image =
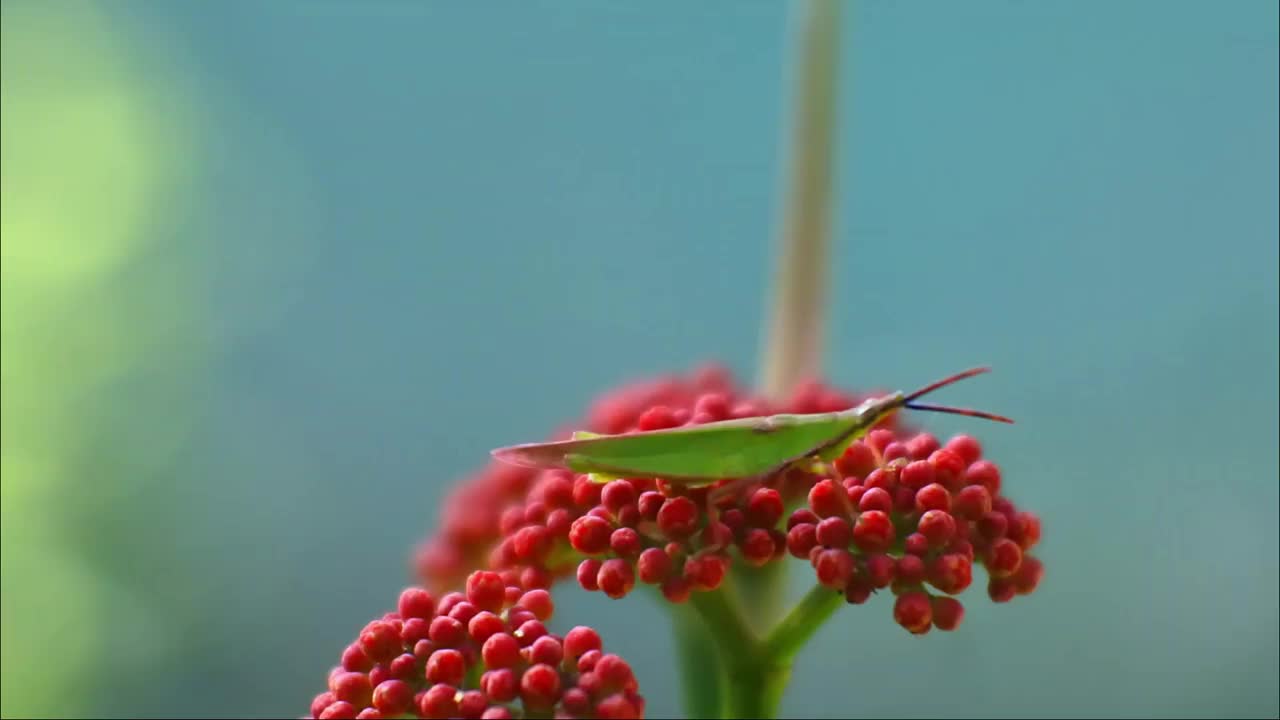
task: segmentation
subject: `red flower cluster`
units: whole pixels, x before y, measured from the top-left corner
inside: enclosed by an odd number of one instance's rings
[[[438,517],[440,530],[419,547],[416,556],[416,569],[426,586],[440,591],[457,586],[472,569],[483,567],[493,550],[509,533],[505,531],[514,520],[514,508],[521,508],[540,474],[536,471],[491,461],[482,471],[458,484],[444,503]],[[585,419],[553,435],[550,439],[564,439],[574,430],[615,433],[634,429],[642,414],[657,406],[672,408],[686,419],[700,395],[721,393],[726,399],[737,396],[730,373],[719,365],[707,365],[687,377],[671,376],[633,384],[602,396],[590,407]],[[745,402],[734,408],[741,417],[755,414],[762,405]]]
[[[819,582],[858,605],[884,587],[896,594],[894,620],[913,633],[956,629],[965,611],[956,596],[971,584],[974,561],[987,568],[989,597],[1000,603],[1035,590],[1044,569],[1028,552],[1040,539],[1040,521],[1002,496],[1000,468],[984,458],[977,440],[961,434],[942,447],[935,437],[903,429],[894,414],[827,467],[792,471],[747,488],[727,483],[693,490],[653,479],[619,479],[603,485],[566,471],[531,471],[494,462],[455,490],[441,512],[441,531],[420,548],[416,563],[427,587],[439,592],[466,583],[466,593],[450,592],[437,601],[426,589],[405,590],[398,611],[368,625],[330,676],[330,690],[314,699],[313,718],[402,716],[484,718],[522,716],[587,717],[641,717],[644,705],[629,667],[616,656],[602,654],[598,634],[581,626],[558,638],[543,625],[553,612],[548,587],[573,573],[582,587],[621,599],[639,582],[660,587],[668,601],[682,603],[694,592],[718,589],[734,561],[757,566],[794,556],[810,561]],[[686,378],[673,377],[623,388],[598,399],[577,429],[608,433],[650,430],[768,414],[829,412],[849,408],[866,399],[808,382],[784,402],[772,404],[739,392],[725,370],[710,366]]]
[[[931,595],[927,585],[947,595],[959,595],[971,585],[974,560],[984,565],[989,576],[988,595],[998,603],[1035,591],[1044,571],[1040,560],[1026,553],[1040,540],[1040,520],[1033,514],[1019,511],[1002,493],[999,466],[982,458],[980,444],[968,435],[957,435],[942,448],[935,437],[924,432],[908,438],[880,428],[852,446],[834,463],[833,474],[811,486],[807,507],[796,510],[788,521],[788,551],[796,557],[809,559],[821,584],[843,592],[850,603],[861,604],[876,590],[889,587],[896,596],[894,620],[913,633],[923,634],[931,627],[953,631],[963,618],[963,605],[952,597]]]
[[[877,590],[888,587],[899,597],[894,617],[912,632],[956,628],[964,609],[954,598],[932,596],[927,587],[955,596],[970,586],[975,558],[990,574],[989,595],[999,603],[1034,590],[1044,569],[1038,560],[1024,553],[1039,541],[1039,519],[1018,509],[1000,493],[1000,468],[982,457],[979,443],[967,435],[956,436],[943,448],[931,434],[916,434],[897,424],[895,414],[850,448],[834,465],[816,472],[798,470],[728,496],[718,496],[713,488],[686,488],[651,479],[624,479],[602,485],[563,470],[539,473],[523,503],[510,505],[500,516],[498,532],[502,538],[489,556],[489,568],[501,571],[510,583],[542,588],[575,570],[580,586],[621,599],[639,582],[659,586],[667,600],[683,603],[692,592],[718,589],[735,558],[756,567],[791,555],[811,561],[819,581],[859,604]],[[605,397],[593,410],[594,429],[609,432],[643,431],[779,412],[803,413],[826,412],[852,407],[862,400],[809,382],[784,403],[772,407],[758,399],[737,395],[724,375],[704,372],[701,382],[639,387]],[[782,524],[787,509],[808,502]],[[659,397],[663,403],[643,405]]]
[[[465,593],[447,593],[438,602],[428,590],[408,588],[400,596],[398,610],[368,624],[343,654],[342,663],[329,674],[329,689],[312,700],[312,718],[383,718],[412,714],[422,718],[504,718],[536,716],[586,718],[637,718],[643,715],[644,703],[629,665],[616,655],[603,654],[600,636],[589,627],[574,627],[563,638],[549,633],[545,625],[555,610],[546,590],[525,590],[505,584],[498,573],[478,571],[468,577]]]

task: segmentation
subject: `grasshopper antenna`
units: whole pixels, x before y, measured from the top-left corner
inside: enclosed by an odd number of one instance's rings
[[[903,401],[903,407],[916,410],[960,415],[987,419],[1012,424],[1012,419],[999,415],[971,409],[921,403],[913,402],[918,398],[961,380],[991,371],[989,367],[977,367],[956,374],[933,383],[906,395]]]

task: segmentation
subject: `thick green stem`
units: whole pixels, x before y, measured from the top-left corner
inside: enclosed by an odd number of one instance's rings
[[[719,717],[725,704],[726,676],[714,637],[694,609],[686,605],[667,604],[671,610],[680,677],[684,679],[682,686],[683,704],[688,718],[714,718]]]
[[[804,377],[820,373],[824,326],[834,153],[836,81],[839,39],[839,0],[811,0],[800,7],[796,87],[791,124],[791,162],[779,240],[779,256],[769,308],[768,332],[762,339],[761,390],[772,399],[780,400]]]
[[[741,562],[735,567],[734,577],[740,600],[752,626],[761,628],[770,627],[776,622],[781,614],[785,597],[789,564],[784,562],[770,562],[758,568]]]
[[[774,716],[790,675],[790,663],[779,665],[766,653],[750,627],[737,602],[731,586],[710,592],[695,592],[690,599],[690,605],[697,613],[712,637],[728,682],[719,713],[722,718],[770,718]],[[697,680],[686,675],[686,683]]]
[[[726,585],[717,590],[708,592],[693,592],[688,602],[702,619],[720,649],[727,666],[734,664],[739,658],[754,658],[759,654],[760,644],[743,614],[730,587]],[[732,685],[734,680],[730,678]]]
[[[769,634],[763,641],[761,651],[764,656],[789,665],[800,650],[845,601],[844,594],[821,585],[816,585]]]
[[[723,718],[747,718],[760,719],[776,717],[783,696],[787,687],[791,674],[791,662],[780,664],[747,663],[729,669],[732,679]]]

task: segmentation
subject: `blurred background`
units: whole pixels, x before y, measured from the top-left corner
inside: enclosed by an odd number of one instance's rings
[[[541,437],[611,385],[719,360],[752,381],[779,214],[794,41],[788,2],[462,2],[10,0],[3,1],[3,715],[298,717],[363,623],[395,605],[413,545],[430,531],[449,483],[479,467],[492,447]],[[1003,467],[1009,495],[1044,518],[1046,579],[1035,597],[993,607],[977,585],[961,632],[914,639],[892,623],[889,598],[840,613],[800,658],[783,713],[823,717],[1272,716],[1280,715],[1277,598],[1277,3],[1265,1],[974,2],[856,2],[844,13],[833,289],[826,363],[831,379],[849,388],[913,386],[979,362],[998,372],[947,397],[1018,418],[1011,429],[929,417],[935,433],[974,432]],[[636,668],[653,718],[681,712],[664,615],[641,594],[619,603],[563,587],[558,624],[594,623]]]

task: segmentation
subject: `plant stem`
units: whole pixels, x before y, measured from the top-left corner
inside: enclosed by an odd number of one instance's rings
[[[727,680],[715,640],[708,627],[698,616],[697,612],[687,605],[676,605],[668,603],[673,621],[674,638],[682,683],[683,704],[688,718],[713,718],[719,716],[725,703],[724,694]]]
[[[843,594],[819,584],[812,588],[792,610],[769,634],[762,643],[762,656],[771,658],[776,662],[790,664],[799,651],[845,601]]]
[[[722,586],[719,590],[707,592],[692,592],[689,603],[702,619],[721,651],[727,666],[742,658],[755,658],[759,651],[760,644],[732,594],[730,587]]]
[[[690,604],[700,617],[708,630],[720,655],[719,659],[727,677],[728,685],[720,711],[725,718],[769,718],[774,717],[790,676],[791,663],[789,659],[778,660],[764,649],[751,629],[737,604],[729,586],[710,592],[695,592],[690,599]],[[686,683],[693,678],[686,675]]]
[[[835,115],[835,86],[838,55],[839,0],[811,0],[801,6],[797,86],[791,129],[791,167],[780,237],[780,257],[775,276],[768,334],[762,338],[761,390],[774,401],[783,398],[801,379],[820,373],[827,275]]]

